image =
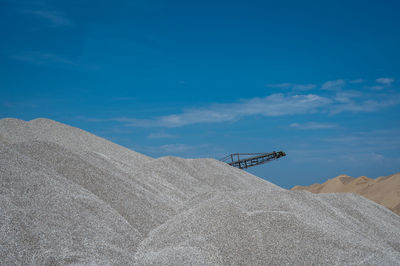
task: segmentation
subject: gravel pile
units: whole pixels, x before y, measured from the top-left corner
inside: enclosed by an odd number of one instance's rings
[[[308,186],[295,186],[290,190],[306,190],[315,193],[338,193],[342,192],[358,194],[390,209],[398,215],[400,215],[400,173],[399,173],[388,176],[383,176],[373,179],[363,176],[356,178],[345,175],[341,175],[327,181],[322,184],[315,184]]]
[[[1,119],[0,124],[0,263],[4,265],[15,264],[52,264],[177,265],[229,265],[233,264],[254,265],[277,264],[376,264],[393,265],[400,264],[400,217],[383,207],[358,195],[348,194],[314,194],[304,191],[288,191],[236,168],[212,159],[199,159],[191,160],[174,157],[151,158],[117,145],[79,129],[45,119],[38,119],[27,122],[15,119]]]

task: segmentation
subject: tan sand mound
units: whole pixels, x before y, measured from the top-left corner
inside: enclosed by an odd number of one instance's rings
[[[70,264],[141,265],[234,265],[299,264],[303,265],[362,264],[377,264],[392,265],[400,262],[400,217],[381,206],[360,196],[352,194],[324,194],[318,195],[302,191],[288,191],[250,174],[213,159],[198,159],[194,160],[171,157],[154,159],[122,147],[78,129],[45,119],[39,119],[28,122],[14,119],[2,119],[0,123],[0,240],[0,265]],[[348,182],[346,176],[340,182]]]
[[[315,193],[329,193],[346,192],[359,194],[384,206],[396,213],[400,216],[400,172],[389,176],[373,179],[363,176],[356,178],[350,177],[345,175],[341,175],[335,178],[329,180],[322,184],[314,184],[308,187],[306,186],[296,186],[291,189],[294,190],[306,190]]]

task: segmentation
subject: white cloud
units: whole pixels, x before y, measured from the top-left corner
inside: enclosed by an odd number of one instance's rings
[[[259,116],[270,117],[311,114],[314,113],[324,113],[335,115],[344,112],[370,112],[379,111],[387,107],[400,104],[400,94],[390,93],[369,92],[353,90],[346,90],[343,86],[347,83],[343,80],[327,81],[323,86],[327,91],[321,92],[325,96],[313,94],[306,94],[292,95],[293,91],[285,94],[281,93],[274,94],[261,98],[244,99],[237,102],[221,104],[216,103],[202,108],[192,108],[184,110],[180,113],[173,114],[146,119],[142,119],[122,117],[103,119],[97,119],[98,122],[105,121],[115,121],[123,123],[127,126],[138,127],[164,127],[171,128],[204,123],[216,123],[237,121],[246,117]],[[332,124],[314,124],[312,123],[300,125],[295,123],[290,126],[304,129],[323,128],[333,128]],[[163,136],[150,134],[148,138],[162,138]],[[96,122],[96,119],[86,119],[90,121]],[[278,85],[283,87],[290,83]]]
[[[385,86],[377,85],[375,86],[367,86],[367,88],[378,91],[381,90],[382,90],[386,87]]]
[[[341,79],[337,79],[339,80],[328,81],[324,83],[321,87],[322,90],[338,90],[342,89],[345,85],[345,81]]]
[[[178,127],[192,124],[205,123],[212,123],[232,121],[240,119],[244,117],[258,115],[267,117],[313,113],[318,111],[318,109],[329,104],[331,100],[314,94],[287,96],[283,94],[273,94],[263,98],[254,98],[235,103],[225,104],[215,104],[205,108],[193,109],[189,109],[180,114],[175,114],[159,117],[152,120],[148,120],[121,118],[114,119],[115,121],[126,122],[131,126],[142,127],[150,127],[154,126],[165,127]]]
[[[322,129],[330,129],[338,127],[336,124],[327,123],[311,122],[300,124],[302,123],[293,123],[289,125],[290,127],[303,130],[307,130]]]
[[[394,80],[393,78],[379,78],[375,80],[377,83],[382,84],[386,86],[390,86],[392,82],[393,84]]]
[[[378,83],[378,85],[370,86],[366,86],[366,88],[368,88],[372,90],[379,91],[384,89],[390,87],[394,80],[393,78],[379,78],[374,81],[377,83]]]
[[[393,95],[391,96],[379,99],[369,100],[365,100],[358,102],[351,100],[347,102],[343,103],[335,104],[330,107],[331,111],[331,114],[336,114],[341,113],[346,111],[353,112],[372,112],[376,111],[395,105],[400,104],[400,95]]]
[[[293,86],[293,90],[297,90],[304,91],[310,90],[316,88],[316,85],[314,84],[294,84]]]
[[[186,110],[182,113],[159,117],[152,120],[131,120],[129,125],[140,127],[156,126],[163,127],[178,127],[192,124],[225,122],[238,120],[250,116],[260,116],[269,117],[308,114],[327,111],[333,114],[341,113],[346,111],[355,112],[371,112],[379,110],[383,108],[395,105],[400,103],[400,95],[395,95],[380,97],[375,97],[373,100],[369,99],[362,99],[362,93],[355,91],[337,93],[336,96],[330,98],[320,96],[313,94],[291,96],[282,94],[275,94],[262,98],[256,98],[240,101],[242,102],[227,104],[216,104],[212,105],[207,108],[193,109]]]
[[[30,14],[35,16],[46,20],[55,26],[71,26],[72,22],[66,17],[61,13],[56,11],[42,10],[25,10],[24,13]]]
[[[354,98],[358,98],[362,97],[362,93],[358,91],[350,90],[352,91],[341,91],[337,92],[335,97],[334,98],[334,99],[336,102],[345,103],[351,102]]]

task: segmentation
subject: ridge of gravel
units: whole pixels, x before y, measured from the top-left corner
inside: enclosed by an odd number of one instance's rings
[[[400,265],[400,217],[374,202],[353,194],[314,194],[304,191],[289,191],[224,163],[211,159],[184,159],[176,157],[165,157],[154,159],[105,140],[82,130],[47,119],[37,119],[27,122],[16,119],[1,119],[0,124],[0,240],[0,264],[77,264],[148,265],[212,265],[319,264],[323,265],[342,264],[371,264]]]

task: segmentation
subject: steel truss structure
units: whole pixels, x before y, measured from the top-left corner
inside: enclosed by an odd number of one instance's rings
[[[221,159],[221,161],[222,161],[234,167],[236,167],[240,169],[243,169],[262,164],[278,159],[278,158],[286,156],[286,153],[282,151],[277,152],[273,151],[275,152],[267,153],[239,153],[231,154]]]

